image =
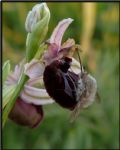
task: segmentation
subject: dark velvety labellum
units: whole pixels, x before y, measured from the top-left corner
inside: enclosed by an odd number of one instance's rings
[[[23,126],[28,126],[32,128],[33,128],[37,127],[42,120],[43,118],[44,113],[43,115],[43,113],[42,106],[38,106],[31,104],[26,103],[22,100],[19,97],[16,101],[16,102],[10,114],[9,113],[9,118],[16,123]]]
[[[60,60],[56,60],[46,67],[44,73],[44,81],[46,89],[49,95],[58,103],[63,107],[66,108],[73,110],[75,106],[77,102],[76,99],[76,90],[78,78],[78,77],[79,76],[74,73],[67,70],[70,68],[70,63],[73,61],[70,58],[66,57]]]

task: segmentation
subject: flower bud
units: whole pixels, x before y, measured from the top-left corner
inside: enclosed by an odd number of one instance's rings
[[[16,101],[16,102],[12,110],[9,115],[9,118],[16,123],[23,126],[28,126],[32,128],[33,128],[37,127],[42,120],[43,118],[43,113],[42,106],[38,106],[31,104],[25,103],[22,99],[18,98]]]
[[[48,25],[50,17],[50,12],[46,4],[47,3],[40,3],[42,4],[38,4],[33,7],[33,8],[28,14],[27,19],[26,17],[25,27],[28,33],[26,43],[26,57],[28,63],[32,58],[33,58],[37,51],[40,45],[44,39],[47,33],[48,29]]]
[[[25,26],[27,32],[32,32],[35,27],[36,24],[41,20],[42,20],[42,18],[47,14],[45,13],[50,13],[48,8],[46,4],[47,3],[40,3],[42,4],[38,4],[33,7],[31,11],[29,11],[29,12],[26,19]]]

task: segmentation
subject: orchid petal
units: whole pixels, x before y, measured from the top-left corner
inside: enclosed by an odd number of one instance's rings
[[[33,97],[32,96],[25,93],[25,91],[23,91],[21,92],[20,96],[24,102],[25,101],[26,103],[31,103],[35,105],[46,105],[46,104],[52,104],[55,101],[48,96],[48,97],[43,97],[41,98],[41,97],[38,97],[36,98],[36,97]],[[41,89],[39,89],[39,91],[40,93],[43,92],[43,90],[41,91]],[[46,93],[48,93],[46,92]],[[46,90],[45,91],[46,91]]]
[[[58,46],[58,52],[60,50],[62,39],[64,33],[70,24],[73,20],[74,19],[69,18],[67,19],[65,19],[59,22],[57,26],[54,30],[49,41],[50,41],[51,44],[54,43]]]
[[[58,53],[58,58],[61,59],[61,58],[66,56],[67,57],[72,57],[73,56],[73,52],[71,48],[72,48],[73,45],[75,45],[75,41],[73,39],[69,39],[65,42],[64,42],[59,52]]]
[[[25,60],[24,59],[18,64],[20,65],[16,65],[13,72],[11,72],[8,76],[6,81],[5,82],[6,85],[8,86],[14,84],[16,84],[17,83],[19,79],[23,68],[24,62]]]
[[[74,65],[79,68],[80,68],[80,63],[74,58],[72,58],[72,65]]]
[[[6,82],[5,80],[5,84],[9,86],[10,85],[16,84],[18,82],[21,72],[21,68],[22,70],[21,65],[16,65],[14,71],[15,72],[10,73],[8,76]]]
[[[16,84],[17,83],[17,79],[15,78],[14,74],[10,74],[7,78],[7,81],[6,79],[5,83],[7,86]]]
[[[47,65],[51,63],[52,60],[53,62],[53,59],[57,57],[58,46],[54,43],[50,44],[49,42],[48,44],[48,50],[44,53],[44,57],[43,55],[46,65]]]
[[[39,83],[42,84],[44,84],[43,80],[43,76],[41,76],[33,79],[29,79],[27,83],[27,85],[32,86]]]
[[[70,68],[74,73],[79,74],[81,73],[80,67],[80,63],[74,58],[72,58],[71,68]]]
[[[75,46],[75,42],[74,39],[68,39],[67,41],[63,43],[61,49],[65,48],[69,48],[73,46],[74,44]]]
[[[45,97],[49,97],[45,89],[39,89],[31,86],[25,85],[24,87],[24,91],[29,95],[30,95],[34,97],[39,97],[44,98]]]
[[[20,65],[16,65],[13,73],[9,75],[11,76],[10,77],[14,79],[15,81],[16,79],[16,83],[18,81],[21,74],[21,69],[22,69]]]
[[[14,71],[14,75],[15,77],[19,77],[21,73],[21,69],[20,66],[16,65]]]
[[[31,79],[34,78],[38,77],[43,75],[44,69],[45,68],[43,64],[39,62],[41,61],[37,60],[33,59],[30,63],[25,64],[24,68],[25,67],[24,73],[30,77]]]

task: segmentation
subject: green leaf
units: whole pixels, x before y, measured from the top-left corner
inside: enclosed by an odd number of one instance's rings
[[[12,96],[12,95],[14,92],[16,88],[16,85],[10,85],[12,86],[7,87],[9,86],[4,86],[3,89],[3,98],[2,96],[3,103],[2,107],[4,110],[4,108],[10,100]]]
[[[10,71],[10,61],[8,59],[4,64],[2,70],[3,75],[2,80],[3,85],[4,83],[4,82],[7,78],[8,75]]]
[[[25,83],[29,78],[24,74],[23,73],[19,81],[19,82],[16,86],[14,91],[10,98],[10,99],[6,106],[3,110],[2,121],[2,126],[3,128],[7,120],[8,116],[14,105],[17,99],[17,98],[19,95],[21,91],[24,86]]]

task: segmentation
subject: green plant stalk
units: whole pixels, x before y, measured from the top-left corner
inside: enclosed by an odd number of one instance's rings
[[[16,100],[20,93],[25,83],[29,78],[28,76],[27,76],[23,73],[21,77],[17,86],[16,85],[16,89],[14,93],[13,94],[12,98],[3,111],[2,120],[2,126],[3,128],[7,120],[8,116],[14,105]]]
[[[40,59],[42,54],[43,54],[44,50],[47,49],[47,45],[44,44],[46,43],[42,43],[38,49],[35,55],[34,54],[34,59]]]
[[[35,54],[35,58],[39,58],[40,54],[41,56],[42,50],[43,47],[40,47],[40,50],[39,48],[39,44],[42,42],[46,35],[48,30],[48,24],[50,16],[48,13],[43,19],[43,20],[36,24],[36,29],[30,34],[29,32],[27,39],[28,37],[27,41],[26,56],[26,62],[28,62],[32,59],[34,58],[34,54]],[[16,100],[20,93],[20,92],[22,89],[25,83],[29,78],[23,73],[18,84],[16,85],[16,89],[11,99],[4,109],[3,111],[2,122],[2,126],[3,128],[7,120],[8,116],[14,105]],[[38,32],[38,28],[39,30],[41,32]],[[37,50],[38,48],[39,50],[37,52]]]

